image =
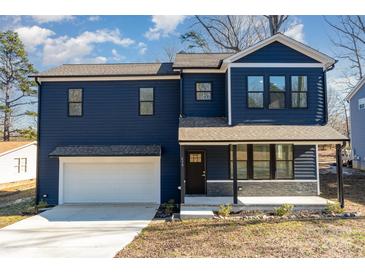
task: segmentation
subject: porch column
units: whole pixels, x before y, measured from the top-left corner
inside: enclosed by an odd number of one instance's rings
[[[233,203],[236,204],[238,203],[238,194],[237,173],[237,145],[234,145],[232,146],[233,150]]]
[[[337,181],[338,197],[338,201],[340,204],[341,208],[344,208],[344,197],[343,180],[343,176],[342,157],[342,146],[339,144],[337,144],[336,147],[336,158],[337,176]]]
[[[185,148],[184,146],[180,146],[180,204],[184,204],[185,190]]]

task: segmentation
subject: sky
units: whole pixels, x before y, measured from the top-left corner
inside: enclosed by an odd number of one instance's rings
[[[40,71],[65,63],[99,63],[146,62],[165,61],[166,57],[162,50],[167,46],[172,46],[181,50],[186,49],[186,45],[181,44],[180,36],[191,28],[193,18],[188,16],[58,16],[0,16],[0,30],[12,29],[18,32],[25,45],[31,61],[36,67]],[[296,23],[288,26],[286,34],[309,45],[314,48],[333,56],[335,51],[330,41],[331,30],[324,20],[323,16],[292,16],[291,20]]]
[[[191,29],[194,17],[188,16],[169,16],[165,15],[141,16],[70,16],[54,15],[52,16],[0,16],[0,31],[11,30],[17,31],[24,44],[30,60],[39,72],[66,63],[106,63],[167,61],[164,47],[173,47],[183,51],[187,45],[181,44],[180,35]],[[290,16],[290,23],[286,27],[285,34],[311,46],[311,47],[336,58],[336,49],[333,45],[330,38],[334,35],[333,31],[322,16]],[[328,73],[328,85],[336,89],[343,89],[341,80],[342,72],[346,70],[346,64],[340,60],[333,71]],[[331,21],[335,22],[337,18],[333,16],[327,16]]]

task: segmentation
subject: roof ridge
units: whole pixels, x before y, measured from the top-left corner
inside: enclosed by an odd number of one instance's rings
[[[148,64],[173,64],[173,62],[127,62],[123,63],[84,63],[74,64],[76,63],[70,64],[63,64],[59,66],[64,66],[68,65],[72,66],[81,65],[91,65],[89,66],[96,65],[124,65],[139,64],[143,65]]]

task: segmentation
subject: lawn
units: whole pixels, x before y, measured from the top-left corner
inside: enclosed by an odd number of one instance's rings
[[[134,241],[118,253],[115,257],[247,257],[251,258],[258,257],[328,257],[365,257],[365,219],[320,220],[304,221],[269,221],[231,220],[216,219],[212,220],[196,220],[177,222],[154,221],[138,235]],[[365,217],[365,172],[352,172],[344,176],[344,185],[346,210],[360,212]],[[331,155],[326,153],[325,164],[321,165],[321,188],[322,196],[329,199],[336,200],[337,193],[336,176],[330,169]],[[345,168],[345,173],[350,171]]]
[[[4,227],[11,224],[21,220],[32,215],[24,214],[25,212],[30,210],[34,202],[35,190],[35,180],[28,180],[24,181],[0,185],[0,228]]]

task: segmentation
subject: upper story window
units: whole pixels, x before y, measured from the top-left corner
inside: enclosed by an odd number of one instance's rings
[[[248,101],[248,108],[263,108],[264,106],[264,95],[263,97],[264,91],[264,77],[262,76],[248,76],[247,79],[247,87],[248,95],[247,93]]]
[[[308,92],[307,83],[307,76],[291,76],[291,102],[292,108],[307,108],[307,90]]]
[[[154,115],[154,89],[152,88],[140,88],[139,91],[139,115],[145,116],[149,116]]]
[[[83,112],[83,90],[81,89],[69,89],[68,92],[68,115],[71,116],[82,116]]]
[[[210,82],[197,82],[195,86],[195,88],[196,100],[201,101],[207,101],[212,100],[212,83]]]
[[[365,98],[361,98],[358,100],[359,110],[365,110]]]
[[[27,158],[14,158],[15,164],[15,166],[14,166],[17,173],[26,173],[27,171]]]
[[[269,79],[269,85],[270,99],[269,108],[272,109],[280,109],[285,108],[285,95],[286,89],[285,80],[285,76],[270,76]]]

